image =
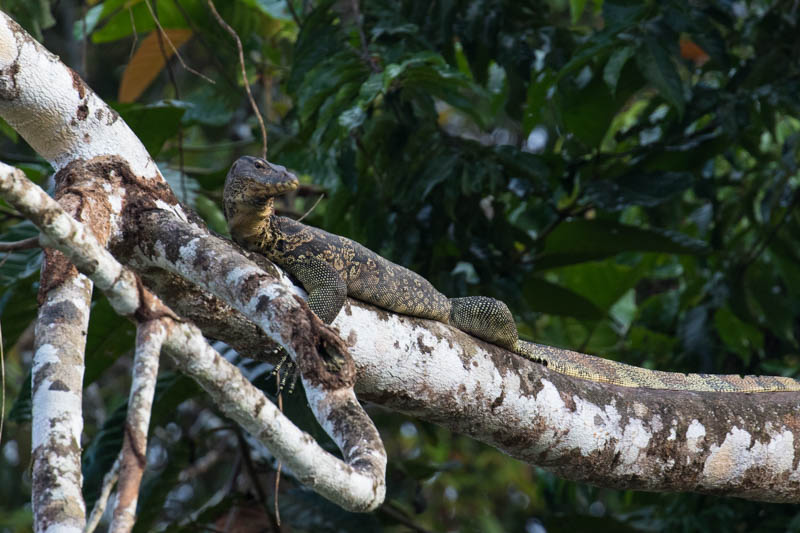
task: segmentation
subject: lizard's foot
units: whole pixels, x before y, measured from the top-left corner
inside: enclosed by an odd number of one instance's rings
[[[277,389],[276,394],[282,393],[286,386],[287,381],[289,381],[289,386],[288,393],[293,394],[299,375],[299,370],[297,366],[290,358],[288,354],[285,350],[281,349],[282,353],[281,359],[280,359],[271,372],[276,378]]]
[[[474,296],[473,297],[455,298],[450,299],[451,304],[450,323],[459,329],[477,337],[512,351],[517,348],[518,336],[516,325],[512,315],[505,303],[490,297]]]

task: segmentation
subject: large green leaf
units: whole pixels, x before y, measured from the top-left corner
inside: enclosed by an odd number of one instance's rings
[[[643,269],[619,264],[612,260],[596,261],[576,265],[566,266],[553,271],[563,286],[584,298],[605,316],[614,304],[618,302],[641,278]]]
[[[730,309],[724,307],[717,310],[714,316],[714,324],[717,332],[721,339],[729,349],[739,355],[745,364],[749,364],[752,355],[760,353],[763,349],[764,341],[764,334],[757,328],[739,319]]]
[[[647,229],[623,224],[613,221],[580,219],[562,223],[546,238],[544,248],[536,263],[536,270],[544,270],[567,265],[605,258],[623,252],[631,251],[682,254],[702,254],[708,251],[706,243],[677,232],[654,229]]]
[[[156,24],[148,7],[143,1],[133,3],[132,7],[126,8],[122,5],[128,3],[120,0],[113,0],[104,2],[104,7],[100,16],[102,20],[99,28],[91,34],[93,43],[105,43],[125,38],[131,35],[134,31],[139,34],[146,33],[156,28]],[[173,2],[158,2],[158,16],[160,24],[163,28],[188,28],[188,23],[183,17],[180,11]]]

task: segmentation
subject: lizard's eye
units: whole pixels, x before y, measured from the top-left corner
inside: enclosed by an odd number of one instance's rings
[[[266,168],[266,165],[260,160],[256,160],[254,164],[254,165],[257,169],[262,170]]]

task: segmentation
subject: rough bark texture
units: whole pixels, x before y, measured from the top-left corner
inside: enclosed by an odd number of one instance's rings
[[[177,274],[204,288],[255,321],[263,331],[282,345],[297,364],[304,378],[326,388],[351,387],[354,380],[354,368],[344,343],[337,334],[317,317],[289,285],[283,284],[274,276],[240,254],[230,242],[210,235],[205,227],[193,222],[182,221],[162,211],[145,211],[137,219],[139,239],[133,262],[141,267],[159,267]],[[271,270],[277,274],[277,267]]]
[[[140,323],[137,332],[132,384],[130,390],[121,457],[121,464],[118,487],[118,495],[111,528],[114,533],[125,533],[131,531],[135,523],[136,509],[139,489],[147,462],[147,438],[158,373],[160,351],[166,332],[167,325],[158,320]]]
[[[92,283],[84,276],[75,272],[44,294],[36,324],[32,378],[32,501],[35,531],[81,532],[85,522],[85,508],[81,492],[82,483],[81,462],[81,436],[83,428],[82,409],[82,385],[84,369],[84,353],[92,289]],[[43,276],[48,275],[48,266],[45,262]]]
[[[632,389],[580,380],[562,375],[439,323],[394,315],[353,301],[334,323],[346,340],[359,369],[358,396],[475,437],[521,460],[550,469],[561,477],[609,487],[662,491],[692,491],[779,502],[800,502],[800,394],[792,392],[760,393],[702,393]]]

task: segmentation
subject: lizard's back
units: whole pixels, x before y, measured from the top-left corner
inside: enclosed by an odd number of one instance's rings
[[[447,323],[450,315],[451,304],[449,299],[437,290],[423,277],[403,267],[390,262],[362,245],[347,238],[329,233],[323,230],[300,223],[288,218],[275,216],[273,220],[277,238],[272,248],[263,250],[268,257],[297,277],[301,269],[307,269],[312,261],[323,261],[334,268],[347,285],[347,294],[352,297],[388,310],[418,317],[432,319]]]

